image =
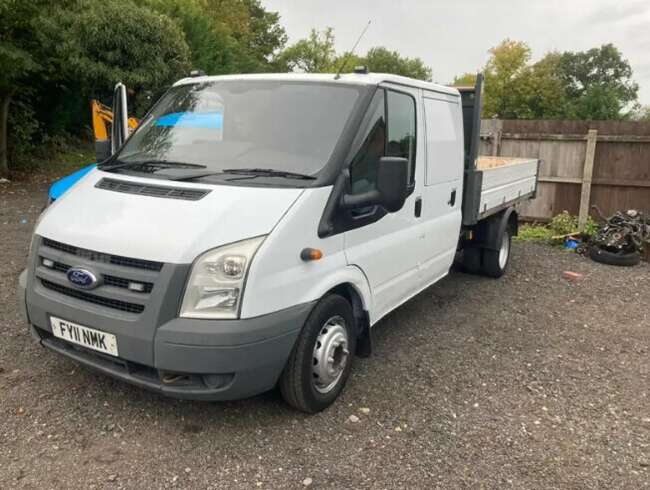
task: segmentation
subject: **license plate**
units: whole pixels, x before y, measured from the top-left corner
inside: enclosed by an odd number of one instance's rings
[[[114,356],[118,356],[117,340],[115,335],[84,326],[65,320],[54,317],[50,317],[51,324],[53,335],[58,338],[101,352]]]

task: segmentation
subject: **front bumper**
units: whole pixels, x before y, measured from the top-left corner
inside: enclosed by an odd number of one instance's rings
[[[154,365],[142,364],[133,359],[116,358],[74,345],[53,336],[48,325],[30,325],[31,333],[41,345],[110,376],[158,393],[176,398],[214,401],[246,398],[269,390],[276,384],[302,327],[314,304],[307,303],[259,317],[239,320],[200,320],[176,318],[159,327],[152,343]],[[33,316],[42,318],[44,311]],[[29,311],[33,310],[36,306],[29,304]],[[87,325],[98,329],[102,326]]]
[[[211,400],[226,400],[244,398],[266,391],[276,384],[297,337],[314,303],[306,303],[259,317],[239,320],[202,320],[177,318],[180,302],[191,265],[162,263],[107,254],[102,251],[94,251],[36,236],[31,249],[29,272],[21,275],[18,290],[20,304],[26,307],[26,317],[32,334],[43,346],[114,377],[163,394],[179,398]],[[53,336],[50,325],[52,316],[115,335],[118,347],[119,358],[74,345]],[[66,272],[71,266],[88,268],[103,278],[103,282],[89,292],[78,290],[68,282]],[[131,281],[150,286],[137,292],[123,287]],[[49,259],[50,266],[45,266],[44,259]]]

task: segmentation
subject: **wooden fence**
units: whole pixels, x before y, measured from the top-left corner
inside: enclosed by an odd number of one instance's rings
[[[523,219],[545,221],[565,210],[579,215],[581,224],[585,222],[594,203],[608,216],[616,211],[633,208],[650,212],[650,123],[619,121],[490,120],[483,120],[482,125],[480,154],[519,157],[535,157],[541,160],[537,198],[522,206],[521,215]]]

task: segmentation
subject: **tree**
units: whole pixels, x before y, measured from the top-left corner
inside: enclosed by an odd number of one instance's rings
[[[509,111],[515,118],[524,119],[554,119],[566,117],[567,100],[565,88],[560,76],[559,67],[561,55],[552,51],[536,63],[523,69],[520,74],[515,80],[511,102],[512,106]]]
[[[384,47],[375,47],[370,49],[365,56],[356,55],[348,52],[337,55],[334,44],[335,40],[332,28],[328,28],[320,32],[312,30],[308,38],[299,41],[287,48],[277,57],[276,65],[280,71],[319,72],[337,72],[342,66],[344,72],[350,72],[355,66],[362,65],[367,67],[370,72],[395,74],[430,81],[432,76],[432,70],[419,58],[402,57],[397,51],[392,51]]]
[[[331,27],[319,32],[312,28],[308,38],[300,40],[288,47],[277,56],[276,63],[277,68],[282,71],[294,71],[310,73],[319,72],[330,72],[334,70],[335,64],[337,59],[334,44],[334,37],[333,30]]]
[[[0,65],[2,69],[0,73],[0,177],[6,177],[9,172],[7,158],[8,122],[10,106],[15,93],[20,89],[20,84],[41,68],[43,54],[38,45],[36,34],[39,28],[40,15],[41,9],[49,3],[45,0],[35,0],[27,2],[20,0],[0,0]]]
[[[280,18],[279,13],[267,11],[258,0],[148,0],[167,7],[165,12],[173,18],[182,19],[182,26],[192,51],[193,61],[200,61],[194,65],[210,74],[259,72],[268,71],[271,67],[271,59],[285,46],[287,39],[286,32],[279,22]],[[174,8],[170,9],[170,3]]]
[[[78,0],[75,9],[56,9],[49,13],[40,33],[40,42],[51,54],[49,69],[64,81],[69,79],[80,82],[86,95],[97,95],[111,93],[116,82],[122,82],[138,93],[142,88],[158,94],[175,80],[188,73],[190,66],[190,52],[182,31],[167,17],[159,15],[144,6],[140,6],[129,0]]]
[[[515,105],[514,103],[517,97],[516,89],[519,78],[525,70],[531,56],[531,50],[525,43],[507,39],[490,50],[491,56],[485,67],[485,92],[483,109],[485,117],[512,118],[516,117]]]
[[[476,82],[477,75],[474,73],[465,73],[455,77],[451,84],[451,85],[456,87],[471,86],[475,86]]]
[[[420,58],[413,58],[403,57],[396,51],[392,51],[384,47],[374,47],[369,50],[365,57],[365,64],[371,72],[395,74],[427,81],[431,81],[432,77],[432,72],[431,68],[427,67]]]
[[[569,117],[580,119],[619,119],[628,115],[624,110],[637,100],[638,92],[638,86],[632,79],[632,70],[628,61],[623,58],[621,52],[611,43],[582,52],[564,52],[559,61],[560,72],[570,103],[568,111]]]
[[[648,106],[641,106],[637,107],[632,116],[633,119],[637,121],[646,122],[650,122],[650,105],[646,105]]]
[[[236,42],[233,38],[228,28],[221,23],[215,22],[206,14],[205,7],[200,0],[146,0],[151,8],[172,19],[184,33],[185,39],[190,49],[191,62],[192,68],[199,69],[211,75],[231,73],[235,70],[236,58],[234,54]]]
[[[628,62],[622,58],[621,54],[612,44],[582,52],[550,52],[534,64],[529,64],[531,52],[526,43],[507,40],[490,50],[491,55],[485,67],[484,117],[551,119],[619,119],[631,117],[635,115],[638,86],[632,79],[632,71]],[[466,74],[455,78],[454,84],[466,84],[475,80],[472,74]]]

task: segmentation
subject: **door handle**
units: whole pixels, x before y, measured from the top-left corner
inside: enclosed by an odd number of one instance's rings
[[[421,197],[417,197],[415,201],[415,217],[419,218],[421,216],[422,206],[422,199]]]
[[[453,189],[450,196],[450,200],[448,201],[448,205],[452,207],[454,207],[456,200],[456,195],[457,193],[456,189]]]

